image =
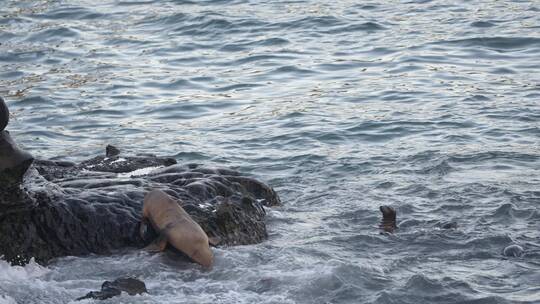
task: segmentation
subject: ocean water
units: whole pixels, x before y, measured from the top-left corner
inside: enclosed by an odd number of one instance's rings
[[[134,0],[0,0],[0,95],[6,99],[12,115],[8,128],[17,142],[37,157],[78,161],[103,153],[106,144],[118,145],[126,154],[153,153],[207,166],[234,168],[265,181],[277,190],[285,205],[268,210],[269,239],[258,245],[215,248],[216,265],[210,272],[166,254],[152,255],[133,249],[109,256],[64,257],[44,267],[35,263],[15,268],[0,259],[0,303],[69,303],[107,281],[128,274],[144,280],[150,294],[132,297],[125,294],[102,303],[540,303],[540,1],[376,1]],[[392,236],[378,230],[382,203],[397,208],[399,228]],[[521,257],[503,257],[502,250],[515,243],[525,250]],[[443,226],[451,221],[458,225],[444,230]]]

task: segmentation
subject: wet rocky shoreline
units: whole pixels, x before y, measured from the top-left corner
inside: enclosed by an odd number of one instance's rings
[[[264,207],[281,205],[280,200],[276,192],[266,184],[235,171],[227,169],[204,168],[196,164],[180,165],[173,158],[159,157],[153,155],[123,156],[117,147],[108,146],[105,155],[95,157],[77,164],[69,162],[41,160],[34,161],[29,154],[18,148],[7,131],[2,130],[2,155],[16,154],[9,158],[5,158],[0,167],[1,178],[10,181],[0,186],[0,255],[13,264],[24,265],[33,257],[40,263],[46,263],[56,257],[71,255],[104,254],[127,247],[141,248],[148,243],[139,235],[139,227],[143,197],[150,189],[160,189],[177,199],[182,206],[210,237],[218,237],[222,246],[259,243],[267,237]]]

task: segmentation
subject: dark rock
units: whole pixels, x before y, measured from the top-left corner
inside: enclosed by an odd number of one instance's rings
[[[11,206],[21,204],[24,200],[24,194],[20,186],[23,180],[24,175],[32,163],[33,159],[32,155],[27,152],[20,149],[12,139],[8,131],[4,130],[0,132],[0,212]]]
[[[54,258],[68,255],[105,254],[127,247],[141,248],[148,244],[151,234],[146,235],[144,240],[139,233],[143,197],[151,189],[160,189],[177,199],[182,206],[210,237],[219,239],[221,245],[251,244],[260,242],[267,237],[264,206],[275,206],[280,204],[279,198],[273,189],[261,182],[233,170],[204,168],[194,164],[178,165],[174,159],[157,157],[152,155],[122,157],[118,155],[107,157],[99,156],[78,164],[67,162],[36,160],[33,165],[31,155],[17,148],[11,138],[4,141],[8,149],[0,151],[0,174],[0,255],[13,264],[25,264],[33,257],[40,263],[45,263]],[[153,170],[139,171],[152,166]]]
[[[119,278],[111,282],[110,281],[106,281],[103,283],[100,291],[94,291],[90,292],[84,296],[75,300],[91,299],[104,300],[115,296],[119,296],[121,292],[125,292],[132,296],[148,292],[146,288],[145,283],[137,279],[128,277],[126,278]]]
[[[24,193],[17,201],[19,207],[3,208],[0,212],[0,254],[13,263],[23,264],[33,257],[39,262],[43,263],[54,257],[69,255],[108,254],[113,250],[128,247],[143,247],[148,243],[140,237],[138,232],[144,195],[152,189],[160,189],[179,200],[182,206],[210,237],[219,237],[221,245],[251,244],[261,242],[267,237],[264,206],[273,206],[281,204],[279,198],[273,189],[258,181],[235,172],[233,176],[220,174],[229,170],[190,168],[179,165],[167,166],[136,177],[107,172],[91,171],[87,165],[79,164],[72,167],[59,166],[52,162],[37,162],[29,171],[20,189]],[[158,158],[141,158],[130,157],[124,168],[140,169],[141,165],[158,162]]]
[[[110,145],[107,145],[106,148],[106,157],[112,157],[116,156],[120,154],[120,150],[114,146]]]
[[[458,227],[458,223],[455,221],[445,221],[437,223],[437,226],[442,229],[456,229]]]
[[[27,152],[20,149],[12,139],[8,130],[4,130],[0,132],[0,181],[4,187],[6,183],[19,185],[22,181],[24,174],[33,161],[32,155]]]
[[[9,111],[6,104],[5,104],[4,100],[0,97],[0,131],[3,131],[9,122]]]

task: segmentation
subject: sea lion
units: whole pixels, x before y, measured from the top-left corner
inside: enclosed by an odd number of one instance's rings
[[[208,236],[204,231],[189,215],[180,205],[179,203],[164,192],[159,190],[152,190],[144,197],[142,220],[140,233],[143,238],[147,235],[148,223],[150,223],[152,227],[159,235],[155,242],[146,248],[149,250],[163,251],[168,243],[177,249],[188,255],[191,259],[209,269],[213,263],[213,255],[210,249]]]
[[[380,211],[382,212],[383,216],[382,220],[379,226],[382,230],[389,233],[393,233],[396,228],[397,230],[396,219],[396,213],[395,209],[389,206],[380,206]]]

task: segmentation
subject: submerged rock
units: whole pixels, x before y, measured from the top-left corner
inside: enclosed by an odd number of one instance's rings
[[[17,148],[14,142],[9,137],[0,148],[0,194],[0,255],[13,264],[25,264],[33,257],[40,263],[46,263],[52,258],[70,255],[107,254],[114,250],[129,247],[141,248],[148,244],[139,234],[143,197],[151,189],[160,189],[177,199],[184,209],[203,229],[211,237],[220,238],[220,245],[254,244],[262,241],[267,237],[264,206],[280,206],[280,199],[273,189],[261,182],[233,170],[204,168],[195,164],[179,165],[174,159],[157,157],[152,155],[122,156],[117,148],[108,146],[106,156],[98,156],[80,163],[37,160],[33,162],[31,155]],[[18,154],[8,160],[4,157],[11,157],[14,150]]]
[[[128,277],[126,278],[119,278],[111,282],[110,281],[106,281],[103,283],[100,291],[94,291],[90,292],[84,296],[76,299],[77,301],[85,299],[92,299],[103,300],[117,296],[121,295],[122,292],[125,292],[132,296],[148,292],[145,283],[137,279]]]
[[[456,229],[458,228],[458,224],[457,221],[441,221],[443,222],[439,222],[435,225],[441,229]]]
[[[513,244],[508,246],[503,249],[503,255],[507,257],[521,257],[523,254],[524,253],[524,249],[520,246],[516,244]]]

